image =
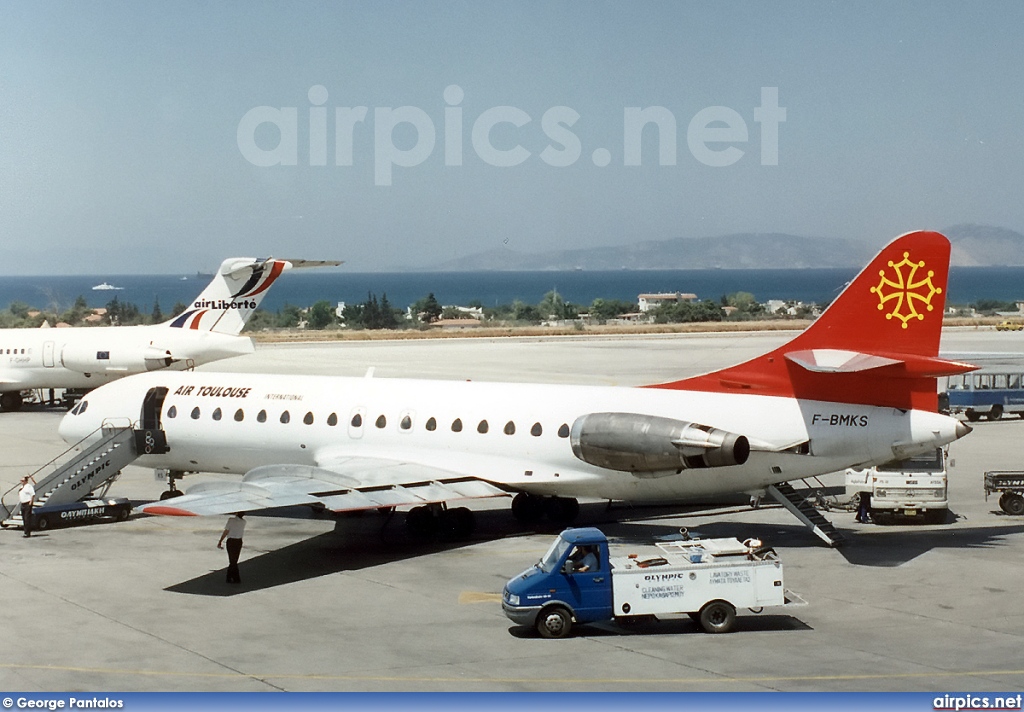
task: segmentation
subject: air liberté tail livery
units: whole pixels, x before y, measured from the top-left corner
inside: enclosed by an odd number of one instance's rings
[[[16,410],[22,406],[21,390],[37,388],[93,388],[124,376],[162,369],[183,370],[219,359],[252,353],[254,349],[250,338],[238,336],[244,325],[278,277],[293,266],[292,262],[272,259],[230,258],[223,262],[210,283],[185,312],[159,325],[49,329],[0,329],[0,405],[4,411]],[[299,261],[300,266],[338,263],[311,263]]]
[[[934,232],[914,232],[898,238],[882,250],[815,323],[783,347],[740,365],[683,380],[638,388],[244,374],[155,372],[125,379],[95,390],[63,419],[59,432],[74,443],[106,422],[143,422],[166,433],[166,448],[141,458],[140,464],[177,471],[237,473],[245,477],[198,484],[182,496],[145,506],[144,512],[169,515],[208,515],[300,504],[335,512],[413,506],[412,512],[469,513],[464,507],[447,510],[448,501],[513,494],[513,514],[524,520],[547,515],[569,521],[578,509],[577,496],[636,502],[666,502],[722,493],[763,491],[770,484],[906,457],[942,446],[970,433],[970,427],[937,412],[937,376],[968,372],[974,366],[938,358],[950,249],[948,239]]]

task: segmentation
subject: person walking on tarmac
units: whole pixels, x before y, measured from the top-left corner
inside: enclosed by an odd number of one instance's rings
[[[241,583],[238,561],[242,547],[244,530],[246,525],[243,512],[238,512],[228,520],[216,547],[222,548],[226,538],[229,563],[226,578],[226,583]]]
[[[19,494],[20,509],[23,522],[24,537],[31,537],[32,516],[32,512],[34,504],[35,492],[33,484],[34,480],[31,476],[26,475],[21,480],[21,487]]]

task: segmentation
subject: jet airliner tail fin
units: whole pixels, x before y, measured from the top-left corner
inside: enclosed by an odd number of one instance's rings
[[[901,236],[884,247],[813,324],[783,347],[742,364],[716,372],[653,387],[687,390],[756,393],[844,403],[936,410],[937,404],[936,376],[967,372],[976,367],[938,358],[948,276],[950,245],[947,237],[935,232],[918,231]]]
[[[244,258],[229,258],[222,263],[210,283],[183,313],[164,323],[166,327],[215,332],[232,335],[239,334],[248,319],[257,308],[271,286],[281,273],[292,268],[292,264],[284,260]]]

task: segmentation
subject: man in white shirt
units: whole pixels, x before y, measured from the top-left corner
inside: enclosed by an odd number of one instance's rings
[[[226,538],[229,563],[226,579],[226,583],[241,583],[238,561],[242,547],[244,530],[246,525],[243,512],[238,512],[228,520],[217,546],[222,549]]]
[[[19,497],[20,507],[23,524],[24,537],[31,537],[32,513],[34,502],[35,492],[31,476],[26,476],[21,479],[22,488],[19,491]]]

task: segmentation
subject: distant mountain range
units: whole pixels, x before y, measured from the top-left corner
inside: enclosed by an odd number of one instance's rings
[[[706,238],[678,238],[662,241],[649,241],[620,246],[562,250],[525,254],[501,248],[448,261],[428,267],[428,271],[533,271],[685,269],[746,269],[828,267],[859,267],[864,265],[881,245],[871,246],[849,240],[807,237],[781,233],[742,233]],[[952,241],[952,264],[958,266],[1024,266],[1024,235],[1011,230],[990,226],[963,224],[942,230]]]

